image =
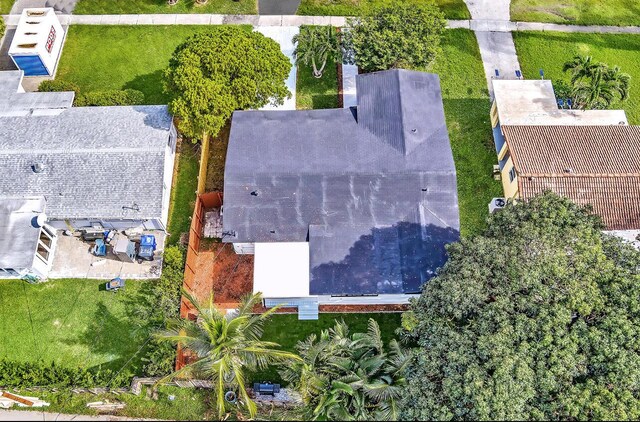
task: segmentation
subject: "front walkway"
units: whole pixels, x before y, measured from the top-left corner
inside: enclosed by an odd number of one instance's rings
[[[285,100],[283,105],[274,106],[270,104],[260,109],[264,110],[296,110],[296,82],[297,68],[293,56],[293,52],[295,48],[293,44],[292,39],[295,35],[299,33],[299,27],[295,26],[259,26],[254,29],[279,43],[282,53],[288,57],[292,65],[289,76],[285,82],[288,89],[291,94],[290,98]]]

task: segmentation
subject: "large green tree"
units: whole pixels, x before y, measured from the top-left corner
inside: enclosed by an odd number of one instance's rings
[[[346,57],[365,71],[375,71],[396,68],[425,68],[430,65],[439,52],[442,34],[446,26],[446,22],[442,13],[435,5],[428,3],[422,5],[394,2],[389,5],[374,9],[371,15],[347,19],[344,40],[345,50],[351,53]]]
[[[186,135],[193,138],[198,138],[205,134],[215,136],[226,123],[235,110],[260,108],[268,104],[282,104],[290,95],[285,83],[291,68],[291,62],[281,51],[277,42],[257,32],[252,32],[240,26],[220,26],[212,29],[208,32],[193,35],[176,49],[165,72],[165,88],[173,97],[169,105],[171,112],[179,118],[179,129]]]
[[[628,74],[624,73],[616,66],[612,68],[601,62],[596,61],[590,56],[582,56],[578,55],[573,58],[573,60],[566,62],[563,67],[563,72],[569,72],[571,76],[572,92],[573,100],[577,108],[584,109],[604,109],[608,108],[617,101],[623,101],[628,100],[631,78]]]
[[[640,253],[619,239],[602,233],[601,219],[566,199],[547,193],[524,204],[510,205],[490,218],[489,227],[484,234],[463,240],[449,248],[449,260],[437,277],[430,281],[403,321],[409,335],[418,345],[413,362],[407,372],[408,381],[404,397],[403,416],[408,419],[479,419],[486,420],[579,419],[639,419],[640,413]]]
[[[303,414],[305,420],[397,420],[399,415],[399,401],[406,383],[404,372],[409,361],[409,355],[403,351],[395,340],[391,341],[387,349],[383,343],[379,326],[375,320],[370,319],[367,333],[349,333],[349,327],[342,321],[336,323],[334,328],[322,331],[318,339],[314,334],[297,346],[303,361],[294,363],[283,370],[283,377],[299,390],[304,401]]]
[[[228,409],[226,393],[233,392],[237,398],[239,407],[247,411],[250,417],[256,417],[257,408],[246,390],[247,376],[249,372],[266,369],[270,365],[288,363],[301,359],[294,354],[277,349],[278,344],[261,340],[264,325],[270,316],[279,308],[275,307],[262,314],[252,314],[254,307],[260,304],[262,299],[261,294],[255,294],[245,297],[236,311],[228,314],[223,310],[217,309],[213,302],[213,296],[207,303],[200,303],[185,291],[184,296],[193,304],[198,312],[198,317],[196,321],[178,318],[169,320],[166,330],[157,335],[158,339],[168,341],[181,346],[193,354],[196,360],[161,381],[179,378],[194,378],[211,380],[214,386],[214,395],[218,417],[223,419]]]

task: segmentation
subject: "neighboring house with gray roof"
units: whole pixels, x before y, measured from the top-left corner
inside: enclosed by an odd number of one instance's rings
[[[166,230],[177,134],[166,106],[74,107],[30,110],[24,107],[24,102],[18,101],[14,114],[0,114],[0,197],[23,198],[38,196],[44,198],[47,218],[46,226],[53,229],[82,229],[93,228],[122,230],[137,227],[154,230]],[[13,236],[11,231],[0,232],[0,244]],[[43,96],[37,103],[42,104],[50,103],[46,96],[61,93],[36,93]],[[0,104],[6,105],[7,91],[0,91]],[[8,96],[19,97],[30,93],[12,93]],[[0,72],[0,79],[7,77],[5,72]]]
[[[455,169],[445,121],[438,75],[402,70],[393,70],[357,76],[358,106],[353,108],[303,111],[236,111],[233,116],[225,171],[223,241],[234,243],[237,252],[255,252],[254,291],[262,291],[268,304],[285,303],[300,307],[328,303],[403,303],[433,276],[446,259],[445,245],[459,239],[459,218]],[[307,262],[279,262],[274,252],[278,248],[299,257],[308,257]],[[309,252],[298,253],[283,244],[295,244]],[[267,261],[277,262],[270,271]]]

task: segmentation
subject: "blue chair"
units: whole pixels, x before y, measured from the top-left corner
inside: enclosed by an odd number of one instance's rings
[[[104,239],[95,239],[95,244],[92,250],[92,253],[96,256],[106,256],[106,245],[104,241]]]

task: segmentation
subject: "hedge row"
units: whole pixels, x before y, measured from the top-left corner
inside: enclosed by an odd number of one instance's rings
[[[73,91],[75,94],[74,105],[79,107],[84,106],[114,106],[137,105],[143,104],[145,98],[143,93],[134,89],[94,91],[82,94],[79,87],[76,84],[60,80],[45,80],[39,86],[38,91],[43,92],[52,92]]]
[[[87,388],[99,386],[115,388],[128,386],[131,380],[126,376],[116,376],[116,372],[109,370],[94,370],[79,368],[62,367],[54,362],[46,363],[41,361],[31,362],[20,362],[2,358],[0,362],[0,387],[83,387]]]

